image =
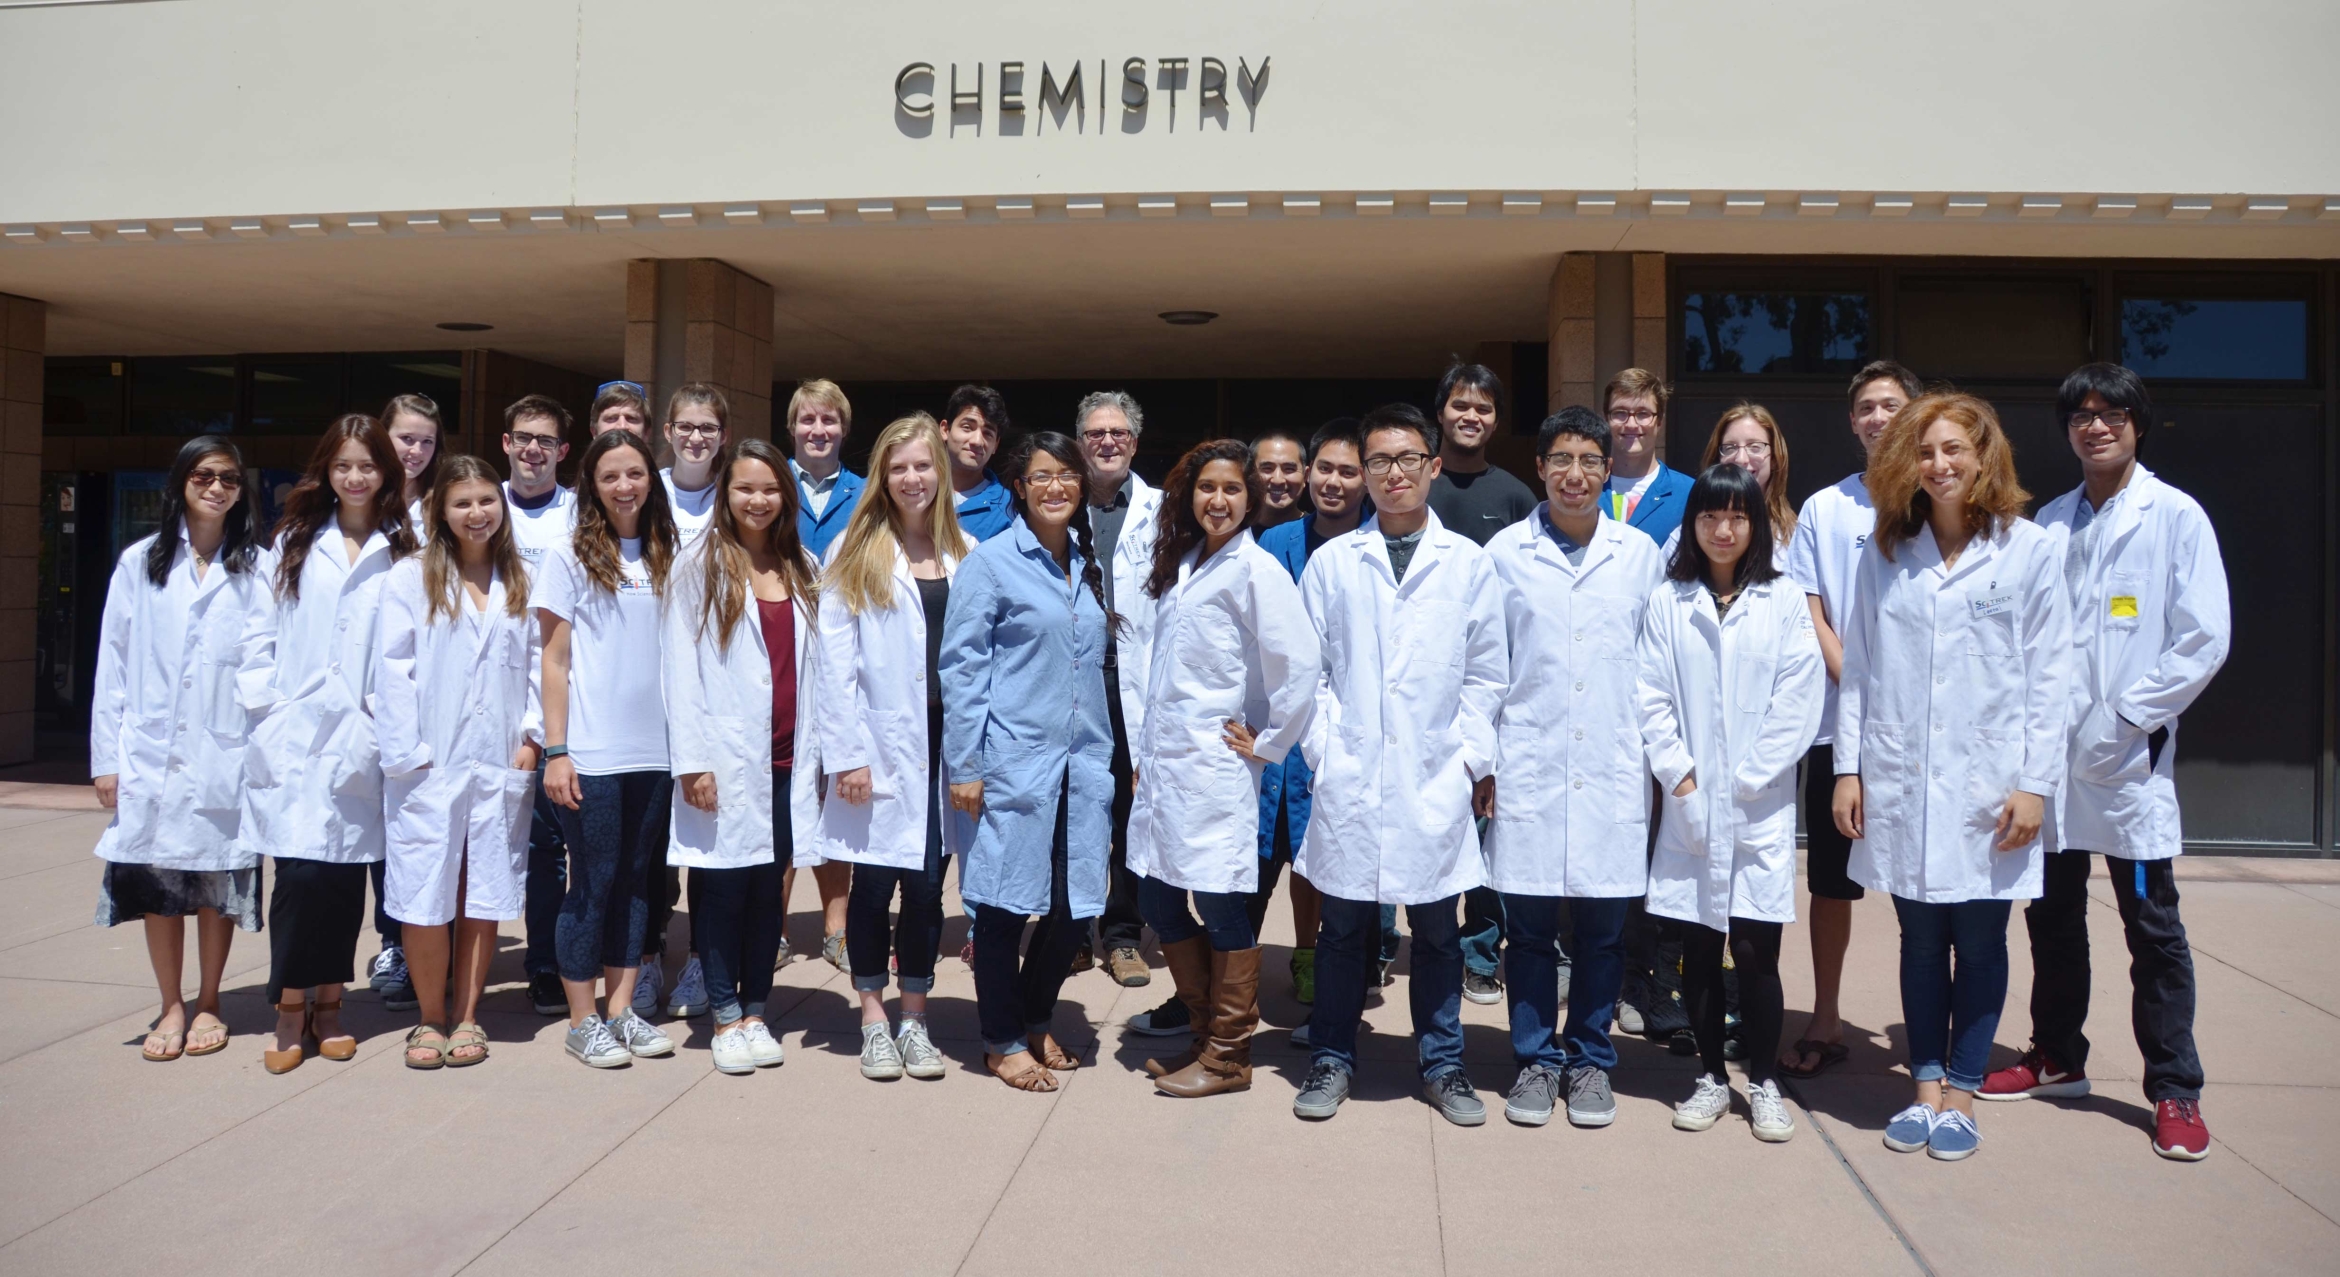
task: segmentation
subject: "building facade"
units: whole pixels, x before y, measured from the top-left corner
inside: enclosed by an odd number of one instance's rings
[[[1303,5],[1205,0],[1155,11],[1068,3],[825,5],[744,0],[519,0],[321,8],[248,0],[0,7],[0,295],[0,758],[73,736],[106,566],[150,505],[155,473],[189,433],[228,430],[263,473],[296,467],[329,417],[417,389],[448,407],[453,447],[494,457],[502,405],[537,390],[582,409],[601,379],[724,385],[742,431],[764,434],[797,378],[833,377],[854,397],[859,434],[970,379],[1005,389],[1018,426],[1064,427],[1082,390],[1123,385],[1149,407],[1143,469],[1205,436],[1314,425],[1395,398],[1421,399],[1450,357],[1490,363],[1510,384],[1508,462],[1523,466],[1535,420],[1638,364],[1675,383],[1668,455],[1690,465],[1718,411],[1744,397],[1770,405],[1789,430],[1798,498],[1859,464],[1842,413],[1845,374],[1878,356],[1992,398],[2011,428],[2026,484],[2043,501],[2078,477],[2049,406],[2061,374],[2086,359],[2122,359],[2146,375],[2166,418],[2147,458],[2212,511],[2235,588],[2236,645],[2227,671],[2187,721],[2179,778],[2196,848],[2335,855],[2336,554],[2340,554],[2340,87],[2323,64],[2340,44],[2340,8],[2254,0],[2208,9],[2109,2],[1725,6],[1668,0]]]

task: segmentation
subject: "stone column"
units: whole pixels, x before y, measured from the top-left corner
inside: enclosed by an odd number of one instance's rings
[[[649,388],[654,414],[663,412],[665,398],[679,385],[696,380],[716,384],[730,401],[732,438],[771,438],[772,287],[717,259],[637,259],[628,265],[625,376]]]
[[[1562,256],[1550,280],[1548,307],[1548,413],[1573,405],[1597,408],[1594,253],[1569,253]]]
[[[1569,253],[1562,256],[1549,285],[1548,318],[1550,411],[1574,404],[1599,409],[1600,390],[1618,371],[1634,365],[1666,377],[1668,368],[1665,262],[1663,253]]]
[[[36,300],[0,294],[0,766],[33,761],[35,750],[34,702],[41,475],[45,331],[45,303]]]

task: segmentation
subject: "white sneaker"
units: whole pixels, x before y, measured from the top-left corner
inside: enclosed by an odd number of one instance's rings
[[[1706,1073],[1697,1078],[1693,1095],[1676,1106],[1672,1124],[1677,1130],[1702,1131],[1709,1129],[1730,1109],[1731,1091],[1725,1082]]]
[[[1629,1003],[1621,1001],[1617,1005],[1615,1015],[1615,1023],[1618,1030],[1626,1035],[1639,1036],[1645,1033],[1646,1027],[1645,1019],[1640,1009]]]
[[[674,1048],[670,1038],[637,1013],[630,1009],[622,1013],[609,1023],[610,1032],[633,1055],[640,1058],[652,1058],[671,1054]]]
[[[784,1061],[784,1050],[782,1044],[773,1036],[765,1022],[760,1019],[750,1019],[744,1022],[747,1046],[755,1066],[760,1068],[780,1066]]]
[[[718,1072],[737,1075],[753,1073],[757,1067],[749,1042],[749,1031],[739,1023],[725,1027],[714,1035],[711,1047],[714,1067]]]
[[[700,960],[696,954],[691,954],[675,981],[668,1002],[668,1013],[675,1018],[689,1019],[704,1014],[709,1010],[709,997]]]
[[[663,976],[661,964],[656,959],[646,959],[639,968],[631,1005],[634,1012],[645,1019],[655,1016],[658,1012]]]
[[[882,1021],[862,1026],[863,1046],[860,1056],[860,1071],[864,1077],[874,1080],[892,1080],[901,1078],[905,1071],[904,1061],[887,1024]]]
[[[1750,1122],[1754,1134],[1759,1140],[1778,1143],[1788,1141],[1795,1133],[1795,1124],[1774,1080],[1768,1080],[1750,1088],[1748,1095],[1751,1113]]]
[[[947,1063],[937,1048],[932,1044],[923,1018],[904,1017],[896,1044],[908,1076],[919,1079],[934,1079],[943,1077],[947,1071]]]

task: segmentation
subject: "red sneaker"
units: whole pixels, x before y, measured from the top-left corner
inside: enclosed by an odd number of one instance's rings
[[[2033,1098],[2070,1098],[2088,1095],[2091,1088],[2083,1070],[2058,1071],[2042,1050],[2035,1047],[2026,1052],[2015,1064],[1988,1074],[1977,1097],[1984,1100],[2009,1101]]]
[[[2198,1100],[2175,1098],[2160,1101],[2156,1107],[2154,1151],[2161,1156],[2175,1160],[2198,1161],[2205,1159],[2209,1151],[2209,1136],[2199,1111]]]

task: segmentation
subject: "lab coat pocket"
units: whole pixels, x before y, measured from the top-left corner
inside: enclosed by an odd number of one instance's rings
[[[2013,790],[2020,771],[2022,743],[2020,733],[2000,729],[1978,728],[1967,761],[1967,782],[1965,801],[1970,826],[1983,831],[1994,828]]]
[[[319,757],[331,759],[330,786],[335,793],[361,798],[379,792],[381,783],[379,744],[373,720],[355,705],[345,691],[336,695],[344,702],[335,716]]]
[[[1993,660],[2014,660],[2017,654],[2015,635],[2016,614],[2011,608],[1992,615],[1971,618],[1968,627],[1968,655]]]
[[[515,869],[515,881],[524,881],[526,853],[538,776],[533,769],[526,770],[503,768],[501,772],[503,782],[500,794],[502,829],[506,853],[512,858]]]
[[[869,761],[872,796],[898,797],[915,792],[922,781],[925,769],[926,724],[914,715],[903,711],[873,710],[871,714],[872,753]]]
[[[2101,785],[2116,785],[2143,778],[2150,772],[2147,736],[2127,724],[2105,704],[2097,703],[2085,716],[2075,734],[2071,771],[2082,780]]]
[[[1859,774],[1862,786],[1862,815],[1873,839],[1879,826],[1908,820],[1912,786],[1922,796],[1924,789],[1923,777],[1912,774],[1919,761],[1909,757],[1908,743],[1902,725],[1872,721],[1863,725]],[[1833,812],[1817,814],[1833,821]]]
[[[1702,784],[1696,791],[1685,797],[1677,797],[1669,793],[1664,800],[1663,825],[1678,831],[1678,836],[1671,840],[1676,850],[1690,856],[1703,858],[1709,854],[1709,792]]]
[[[2108,631],[2133,632],[2141,626],[2145,586],[2145,576],[2135,570],[2115,570],[2110,574],[2105,604],[2106,610],[2104,624]]]
[[[240,747],[251,729],[251,717],[237,696],[237,663],[233,661],[205,661],[201,667],[197,689],[202,696],[202,723],[214,735],[231,739]]]
[[[1053,802],[1061,773],[1052,773],[1047,767],[1049,748],[1040,742],[1002,740],[986,740],[981,761],[985,808],[1024,813],[1038,812],[1044,800]]]

